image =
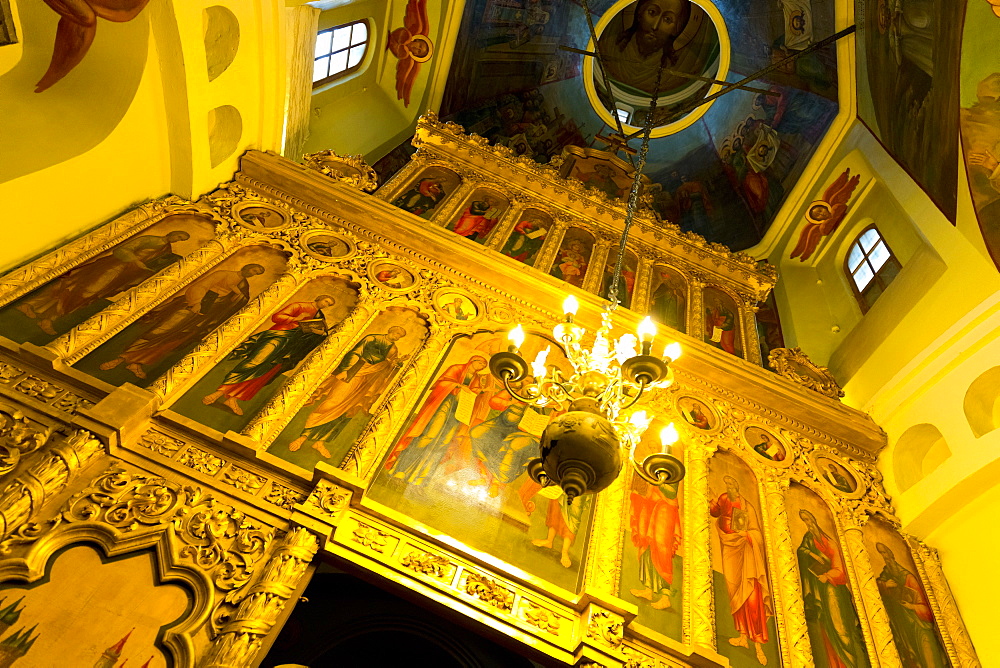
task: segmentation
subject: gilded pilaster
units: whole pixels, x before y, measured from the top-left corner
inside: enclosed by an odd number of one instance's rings
[[[688,285],[689,306],[687,316],[687,333],[700,340],[704,339],[705,325],[704,290],[706,283],[706,277],[700,272],[691,272]]]
[[[684,562],[683,633],[686,642],[694,646],[715,650],[716,646],[711,549],[711,519],[707,501],[710,495],[708,461],[712,451],[694,444],[690,444],[685,449],[685,464],[687,472],[682,486],[684,502]]]
[[[523,197],[518,195],[509,196],[510,201],[510,205],[506,212],[503,214],[491,234],[485,246],[493,250],[499,250],[524,212],[525,206],[527,200]]]
[[[344,469],[351,470],[353,461],[354,472],[367,482],[374,475],[375,465],[393,444],[393,436],[413,409],[430,374],[447,352],[448,346],[456,330],[450,327],[443,327],[431,333],[424,346],[413,358],[411,365],[397,382],[382,406],[345,460]]]
[[[380,312],[377,306],[379,297],[384,297],[380,292],[362,297],[345,320],[341,323],[337,332],[327,337],[302,364],[298,371],[288,380],[249,423],[243,433],[265,446],[278,435],[339,362],[347,346],[370,325]]]
[[[634,289],[632,296],[630,309],[641,314],[645,314],[649,312],[650,287],[653,263],[650,258],[640,255],[638,263],[635,280]]]
[[[609,260],[614,240],[607,235],[602,235],[598,234],[594,249],[591,256],[586,275],[582,284],[582,289],[602,297],[600,293],[604,273],[604,269]]]
[[[627,516],[626,500],[628,485],[633,473],[627,468],[617,477],[610,487],[596,497],[597,504],[588,552],[586,570],[586,589],[596,594],[618,598],[621,570],[621,562],[624,544],[624,530],[623,523]]]
[[[740,294],[738,302],[742,324],[742,333],[744,356],[746,360],[758,365],[763,365],[760,350],[760,344],[758,338],[756,326],[756,297],[752,295]]]
[[[45,347],[57,354],[69,365],[78,361],[157,305],[165,301],[225,259],[233,249],[229,244],[216,239],[130,290],[112,305],[102,310]]]
[[[260,578],[243,596],[235,612],[212,643],[199,665],[203,668],[242,668],[255,665],[255,659],[264,637],[273,627],[279,614],[295,591],[310,562],[318,551],[319,545],[317,537],[304,528],[296,527],[290,531],[262,570]]]
[[[913,557],[923,583],[928,591],[928,598],[952,664],[964,668],[981,668],[982,664],[979,660],[942,569],[938,552],[915,538],[907,536]]]
[[[67,486],[87,464],[104,451],[102,444],[89,431],[79,430],[52,443],[37,460],[0,492],[0,537],[5,538],[32,519],[42,506]]]
[[[196,348],[174,365],[149,388],[162,400],[178,395],[185,390],[202,375],[207,372],[245,339],[261,321],[269,316],[294,294],[302,282],[296,274],[286,273],[281,276],[243,309],[205,337]]]
[[[534,267],[545,273],[549,273],[558,251],[566,232],[570,226],[570,220],[563,218],[558,218],[552,227],[540,250],[537,258]]]
[[[857,525],[852,517],[846,517],[842,515],[843,533],[848,558],[855,575],[854,580],[856,584],[855,599],[862,618],[868,622],[874,647],[872,662],[882,668],[902,668],[902,664],[893,639],[888,616],[885,609],[864,543],[861,527]]]
[[[782,655],[789,659],[788,666],[796,668],[812,668],[814,664],[806,622],[801,583],[796,560],[796,550],[793,546],[785,504],[784,492],[788,485],[788,478],[774,471],[768,471],[761,475],[761,496],[767,501],[763,505],[763,521],[769,543],[770,563],[774,588],[777,594],[776,607],[782,613],[775,615]]]

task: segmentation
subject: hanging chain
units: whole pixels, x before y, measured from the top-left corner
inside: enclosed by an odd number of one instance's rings
[[[628,236],[633,222],[638,203],[639,190],[641,185],[642,172],[645,166],[650,138],[664,66],[662,60],[657,73],[650,105],[643,128],[642,142],[638,154],[638,162],[628,199],[623,232],[619,243],[618,254],[611,285],[607,297],[611,301],[609,309],[613,310],[617,308],[620,302],[618,288],[620,282],[624,261]]]

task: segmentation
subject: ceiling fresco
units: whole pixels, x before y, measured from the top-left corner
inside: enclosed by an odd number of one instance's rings
[[[655,207],[663,217],[738,251],[758,243],[837,113],[837,72],[834,46],[804,56],[751,85],[760,92],[737,90],[701,107],[676,132],[651,140],[646,174],[663,189],[655,196]],[[495,142],[545,163],[568,145],[605,148],[598,136],[614,130],[610,113],[602,118],[597,111],[608,90],[597,80],[591,88],[598,92],[589,96],[584,83],[584,56],[558,48],[562,45],[586,50],[590,36],[582,4],[565,0],[469,0],[465,12],[439,115]],[[619,101],[622,90],[641,112],[643,95],[649,95],[660,61],[669,72],[660,88],[681,101],[666,105],[675,115],[656,120],[662,125],[708,93],[711,83],[691,78],[698,76],[736,81],[834,33],[833,0],[698,0],[646,0],[636,3],[595,0],[590,3],[602,50],[608,52],[608,74]]]

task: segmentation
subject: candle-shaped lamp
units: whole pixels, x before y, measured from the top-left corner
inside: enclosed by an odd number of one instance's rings
[[[566,322],[572,323],[575,315],[579,308],[579,303],[576,297],[572,295],[568,295],[563,303],[563,310],[566,318]]]
[[[519,324],[509,332],[508,339],[511,344],[509,350],[511,352],[518,352],[525,339],[525,334],[520,324]]]
[[[682,355],[682,349],[678,341],[666,345],[664,352],[664,358],[667,358],[668,363],[676,360]]]
[[[637,330],[641,343],[641,354],[646,356],[650,354],[653,339],[657,333],[657,329],[655,324],[649,316],[646,316],[640,323]]]
[[[673,423],[670,423],[662,429],[660,433],[660,438],[664,453],[669,454],[671,446],[679,440],[679,434]]]

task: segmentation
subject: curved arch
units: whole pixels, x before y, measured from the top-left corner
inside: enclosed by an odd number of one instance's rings
[[[907,490],[932,472],[951,456],[951,451],[944,437],[935,425],[924,423],[911,426],[899,437],[893,452],[893,466],[896,482],[901,492]]]
[[[1000,366],[995,366],[982,374],[971,383],[966,393],[964,403],[964,410],[966,418],[974,434],[978,438],[1000,427]]]
[[[209,110],[207,118],[211,166],[216,167],[236,151],[242,135],[242,118],[238,110],[230,105],[223,105]]]
[[[203,9],[203,36],[206,55],[206,64],[208,80],[213,81],[228,69],[236,57],[240,42],[240,25],[237,17],[232,11],[220,5],[215,5]]]

